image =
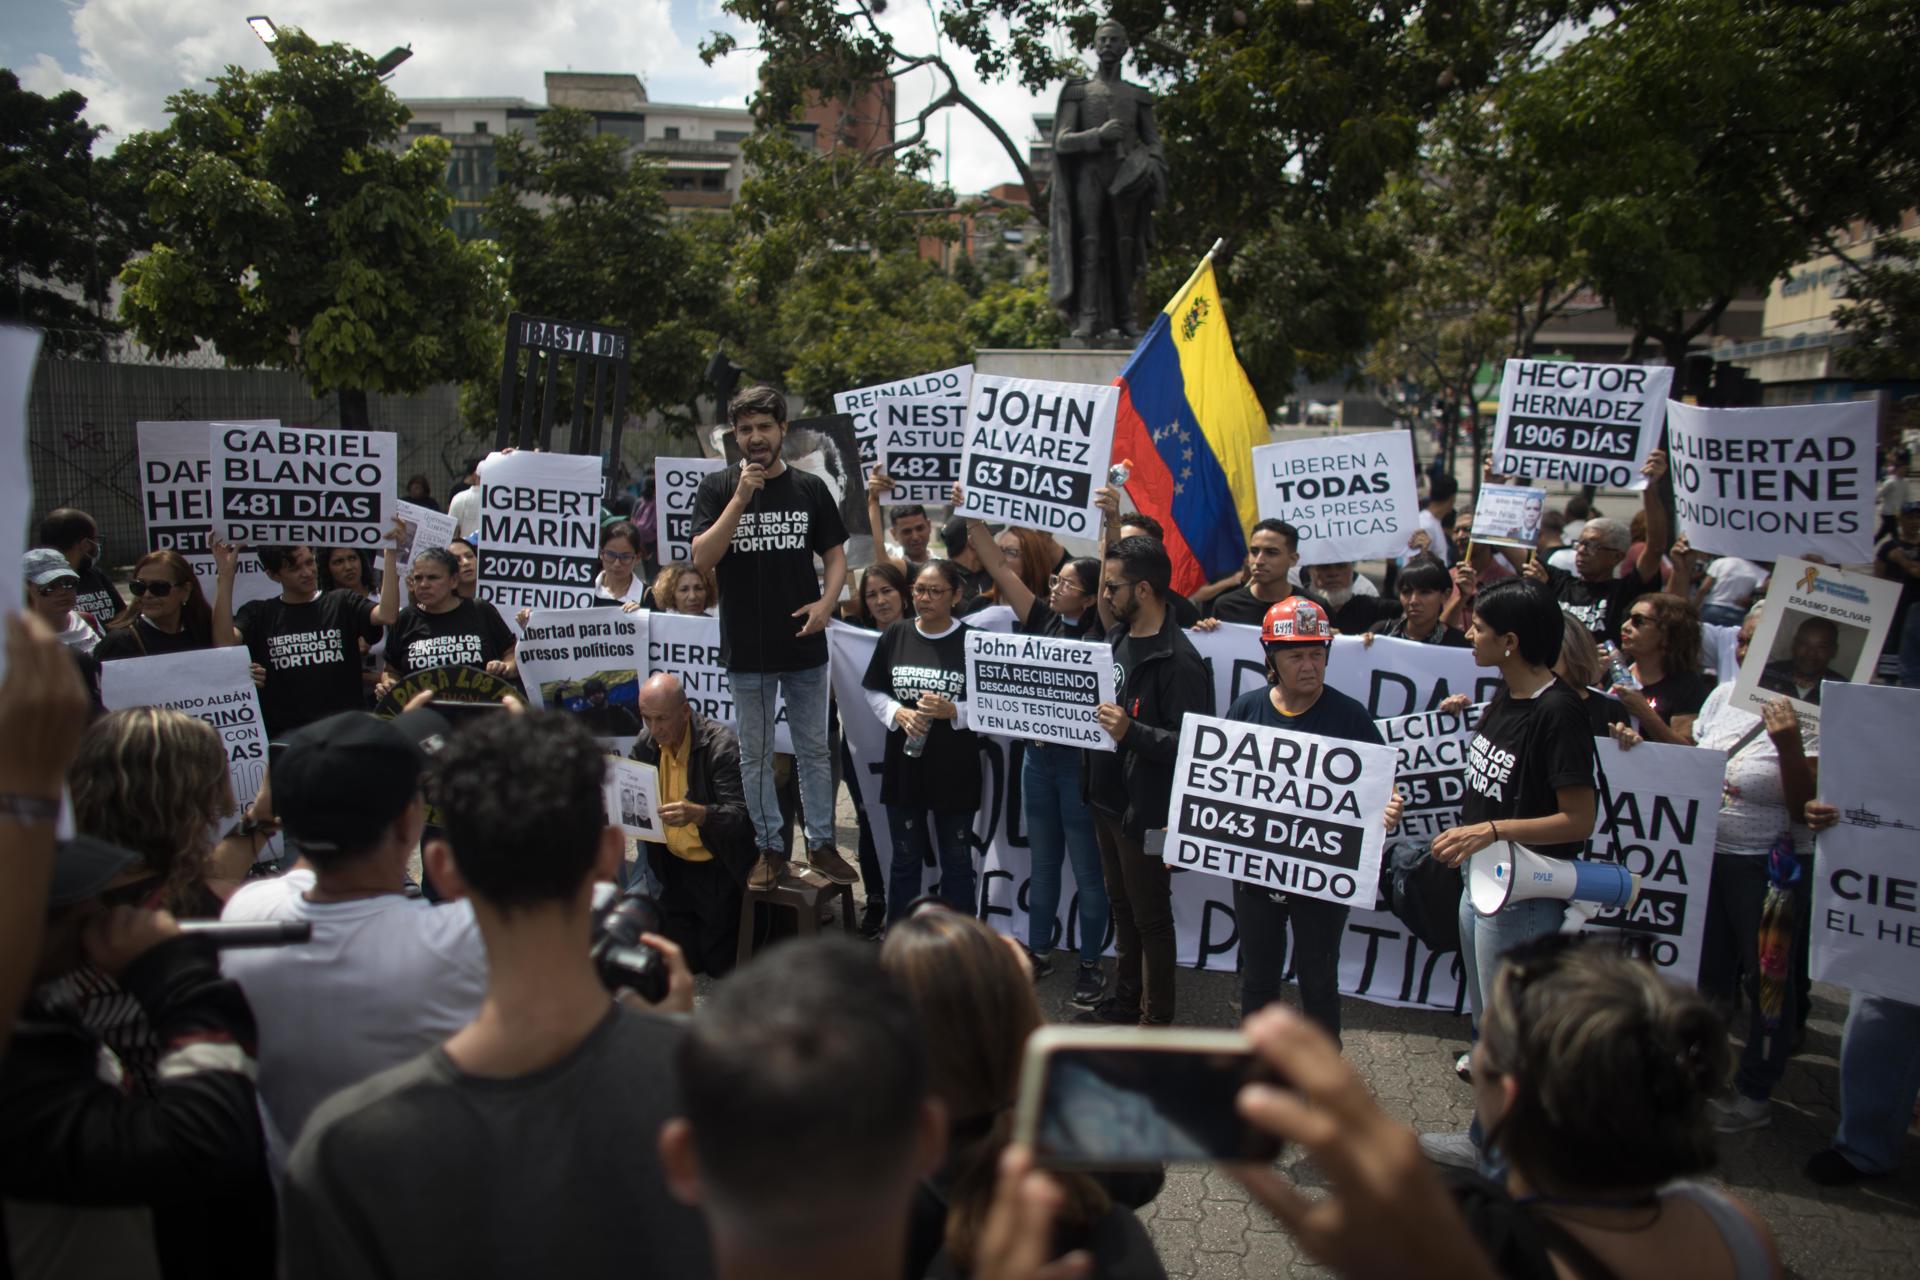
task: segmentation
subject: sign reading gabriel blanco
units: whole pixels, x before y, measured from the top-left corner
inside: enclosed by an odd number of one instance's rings
[[[1094,537],[1101,523],[1093,492],[1105,483],[1120,392],[1117,386],[1044,381],[983,375],[975,377],[967,412],[962,469],[963,501],[956,514],[1069,536]]]
[[[1171,801],[1165,856],[1170,866],[1221,876],[1266,888],[1366,908],[1374,905],[1385,833],[1381,815],[1392,794],[1396,762],[1395,749],[1190,714],[1183,721]]]
[[[1646,481],[1639,471],[1660,436],[1672,374],[1672,368],[1513,359],[1506,360],[1493,439],[1493,472],[1572,485],[1590,484],[1615,489],[1645,489]]]
[[[1114,739],[1098,725],[1094,713],[1098,704],[1115,700],[1114,667],[1111,645],[1027,635],[1004,635],[974,630],[966,636],[966,671],[969,726],[978,732],[1102,751],[1116,750]]]
[[[396,436],[393,432],[250,426],[238,423],[216,423],[212,439],[214,527],[227,540],[251,546],[303,544],[318,547],[374,548],[385,543],[395,500]]]

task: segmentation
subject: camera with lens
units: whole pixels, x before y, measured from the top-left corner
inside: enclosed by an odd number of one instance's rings
[[[650,1003],[658,1003],[668,995],[671,974],[665,956],[659,949],[641,940],[641,934],[660,931],[661,916],[656,899],[642,892],[624,892],[594,912],[590,957],[603,984],[612,993],[626,988]]]

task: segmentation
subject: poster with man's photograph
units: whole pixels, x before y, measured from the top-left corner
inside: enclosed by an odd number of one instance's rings
[[[866,516],[866,492],[861,476],[854,418],[848,414],[835,414],[789,421],[782,456],[786,464],[816,475],[831,490],[850,537],[870,534]],[[712,427],[708,442],[730,467],[741,460],[728,425]]]
[[[1864,683],[1870,681],[1899,599],[1899,584],[1805,560],[1784,558],[1776,562],[1764,609],[1734,690],[1733,704],[1755,711],[1777,697],[1788,697],[1801,718],[1818,723],[1823,683]]]
[[[641,731],[637,703],[639,675],[635,668],[598,671],[579,679],[564,679],[545,682],[540,687],[541,702],[545,707],[564,711],[573,715],[598,738],[631,741]]]
[[[621,828],[631,838],[658,843],[664,839],[664,826],[659,810],[657,766],[617,756],[609,756],[603,796],[608,824]]]

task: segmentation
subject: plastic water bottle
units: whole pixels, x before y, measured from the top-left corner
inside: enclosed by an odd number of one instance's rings
[[[1131,477],[1131,459],[1124,459],[1110,466],[1108,474],[1108,480],[1110,485],[1115,488],[1123,488]]]
[[[1623,686],[1636,690],[1641,687],[1631,672],[1630,664],[1626,662],[1617,645],[1607,641],[1601,647],[1601,652],[1607,663],[1608,687]]]
[[[916,759],[922,757],[927,741],[927,735],[923,733],[918,735],[907,734],[903,749],[904,754],[907,758]],[[918,701],[916,697],[914,708],[918,707]]]

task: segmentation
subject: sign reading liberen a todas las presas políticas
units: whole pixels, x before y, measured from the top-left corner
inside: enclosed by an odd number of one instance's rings
[[[1111,645],[1031,635],[1006,635],[972,629],[966,637],[966,687],[968,727],[983,733],[1102,751],[1116,751],[1116,742],[1097,722],[1094,711],[1101,703],[1114,701],[1114,666]]]
[[[1390,557],[1402,553],[1419,526],[1419,498],[1409,431],[1382,431],[1264,445],[1252,449],[1259,516],[1286,521],[1297,529],[1301,564],[1312,565]]]
[[[1044,381],[983,375],[976,377],[968,406],[962,471],[963,499],[955,514],[1022,526],[1054,534],[1093,538],[1101,525],[1093,493],[1105,483],[1120,392],[1117,386]]]
[[[1404,799],[1402,817],[1393,837],[1427,840],[1458,824],[1465,791],[1464,774],[1469,744],[1486,704],[1474,704],[1460,711],[1435,711],[1380,720],[1376,722],[1385,743],[1397,753],[1395,788]]]
[[[1674,403],[1669,408],[1669,458],[1679,530],[1694,548],[1766,563],[1787,556],[1817,555],[1835,563],[1864,563],[1873,560],[1875,479],[1873,471],[1878,412],[1876,400],[1774,407],[1721,409]]]
[[[1397,754],[1391,747],[1334,739],[1212,717],[1189,715],[1183,719],[1169,813],[1165,858],[1169,866],[1221,876],[1265,888],[1364,908],[1374,905],[1385,834],[1382,815],[1393,790]]]
[[[1572,485],[1591,485],[1619,489],[1644,489],[1646,482],[1639,470],[1658,441],[1672,378],[1672,368],[1559,361],[1509,359],[1505,363],[1493,440],[1494,473]]]
[[[694,496],[703,478],[711,472],[724,469],[727,464],[723,459],[656,457],[655,464],[656,554],[659,565],[665,566],[691,562],[691,525]]]
[[[877,433],[879,424],[876,409],[883,400],[904,397],[915,397],[967,401],[974,376],[974,366],[970,364],[833,394],[834,413],[850,415],[854,419],[855,435],[861,458],[862,484],[878,457]]]
[[[519,451],[489,456],[479,467],[482,490],[478,573],[480,597],[494,603],[511,624],[520,608],[547,609],[592,607],[598,559],[601,465],[598,457]]]
[[[882,499],[889,503],[925,503],[944,504],[950,501],[951,487],[959,480],[967,403],[957,400],[920,397],[901,397],[879,401],[873,410],[877,425],[877,457],[880,466],[895,483]]]
[[[227,540],[246,545],[300,545],[373,549],[387,541],[397,486],[395,479],[396,437],[393,432],[255,426],[236,423],[214,423],[211,446],[214,529]]]

